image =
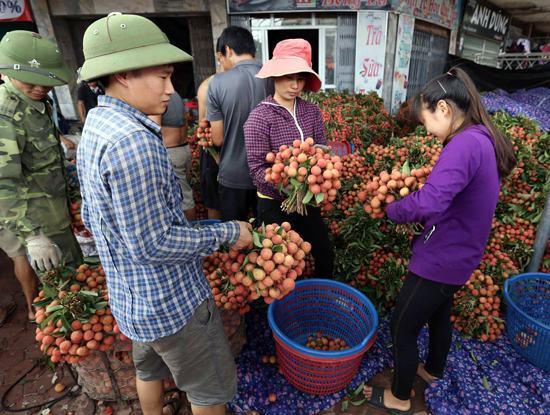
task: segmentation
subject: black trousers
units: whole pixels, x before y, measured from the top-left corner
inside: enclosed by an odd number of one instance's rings
[[[218,165],[214,159],[206,150],[202,149],[200,152],[200,178],[201,196],[204,204],[207,208],[219,210],[220,208],[219,191],[217,177],[219,170]]]
[[[419,358],[418,354],[417,339],[422,327],[427,323],[429,330],[429,352],[425,368],[432,376],[442,378],[451,343],[452,333],[452,327],[450,317],[454,293],[459,290],[462,286],[440,283],[425,279],[413,273],[409,272],[400,291],[391,322],[391,331],[393,343],[394,361],[394,374],[392,386],[392,394],[402,400],[408,400],[416,374]]]
[[[281,202],[269,199],[258,198],[258,224],[268,224],[275,223],[280,224],[285,221],[289,222],[294,230],[299,233],[304,240],[310,242],[312,246],[312,255],[315,260],[315,278],[333,278],[334,256],[333,248],[328,236],[328,230],[323,221],[320,213],[320,209],[308,206],[308,215],[302,216],[296,213],[288,214],[281,210]]]
[[[253,216],[256,217],[257,199],[257,193],[255,189],[242,189],[228,188],[218,183],[220,209],[221,213],[221,220],[224,221],[236,220],[247,221],[249,216],[249,212],[252,211]]]

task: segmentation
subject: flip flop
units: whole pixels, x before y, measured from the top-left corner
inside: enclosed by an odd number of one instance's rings
[[[410,410],[404,411],[400,410],[386,407],[384,400],[384,388],[375,386],[372,386],[372,394],[371,398],[366,402],[376,408],[384,410],[392,414],[407,415],[412,415],[414,412],[412,408],[412,402]]]
[[[0,323],[0,327],[2,327],[10,320],[17,308],[17,304],[15,303],[10,304],[12,305],[7,306],[6,311],[5,317],[4,318]]]

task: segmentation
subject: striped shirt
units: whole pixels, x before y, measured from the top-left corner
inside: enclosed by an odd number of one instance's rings
[[[144,114],[120,100],[107,96],[99,96],[99,107],[90,111],[86,121],[77,155],[77,165],[82,195],[82,219],[93,234],[101,261],[106,272],[111,308],[122,332],[134,341],[149,342],[172,334],[183,328],[198,306],[212,294],[202,270],[202,258],[216,250],[224,243],[233,244],[238,238],[240,230],[236,221],[196,229],[191,226],[184,216],[181,191],[160,135],[160,127]]]
[[[314,139],[315,144],[327,145],[321,112],[315,104],[296,98],[294,114],[279,104],[270,96],[259,104],[251,113],[244,126],[244,130],[247,160],[253,182],[260,194],[278,200],[284,200],[285,196],[280,193],[274,185],[265,181],[265,170],[273,165],[265,160],[268,152],[277,152],[282,144],[291,146],[294,140],[299,139],[304,140],[309,137]]]

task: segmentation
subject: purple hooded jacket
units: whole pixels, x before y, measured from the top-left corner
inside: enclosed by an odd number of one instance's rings
[[[480,263],[491,230],[492,220],[498,200],[500,185],[495,152],[492,139],[487,129],[481,125],[475,125],[467,128],[456,136],[444,147],[438,160],[422,189],[386,207],[387,217],[397,223],[421,222],[424,226],[424,231],[413,243],[412,255],[409,266],[410,271],[426,279],[448,284],[463,285]]]

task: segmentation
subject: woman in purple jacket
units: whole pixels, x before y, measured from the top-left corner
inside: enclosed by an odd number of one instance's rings
[[[509,141],[493,124],[471,79],[463,70],[455,68],[429,82],[414,100],[412,106],[416,116],[429,132],[442,141],[444,146],[439,159],[422,189],[396,202],[389,204],[386,209],[387,216],[396,223],[418,222],[424,224],[424,231],[413,243],[408,275],[401,290],[392,316],[391,327],[394,357],[394,371],[392,389],[365,386],[365,394],[372,405],[402,413],[412,413],[410,397],[413,381],[416,374],[429,383],[442,377],[451,342],[452,329],[450,315],[454,293],[459,290],[479,264],[488,239],[500,189],[500,182],[515,166],[513,148]],[[429,329],[429,354],[425,365],[418,365],[417,337],[425,323]]]
[[[328,235],[328,231],[321,217],[320,209],[308,207],[308,216],[302,216],[296,213],[286,214],[281,209],[281,203],[285,198],[274,185],[265,181],[265,170],[272,165],[266,161],[266,153],[278,151],[281,145],[291,145],[295,139],[304,140],[310,136],[316,145],[326,145],[323,122],[320,110],[315,104],[302,100],[300,96],[303,90],[318,91],[321,85],[321,80],[311,67],[311,46],[305,39],[289,39],[278,42],[273,53],[273,58],[266,63],[256,76],[262,78],[274,78],[275,94],[267,98],[253,110],[244,126],[245,143],[248,163],[252,180],[258,190],[258,223],[281,223],[287,220],[304,239],[312,244],[312,254],[315,260],[315,276],[321,278],[331,278],[333,274],[334,254]]]

